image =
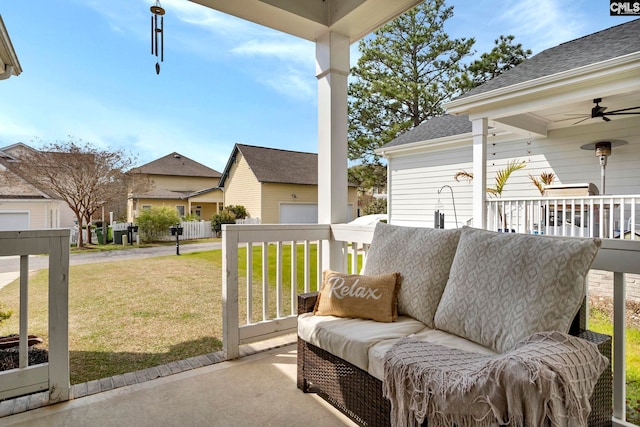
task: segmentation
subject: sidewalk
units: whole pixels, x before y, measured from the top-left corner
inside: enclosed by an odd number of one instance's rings
[[[168,256],[176,254],[176,246],[160,246],[156,247],[116,250],[99,252],[77,253],[70,254],[70,265],[75,265],[106,262],[111,262],[134,259],[140,259],[161,256]],[[18,255],[13,257],[0,257],[0,289],[19,278],[20,262]],[[180,246],[180,254],[186,253],[221,249],[221,242],[213,242],[211,243],[203,243],[185,244]],[[33,271],[48,268],[48,256],[29,256],[29,271]]]

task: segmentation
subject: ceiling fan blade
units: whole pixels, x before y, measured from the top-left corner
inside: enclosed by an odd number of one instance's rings
[[[575,125],[576,125],[592,118],[593,117],[587,117],[574,123],[572,124]]]
[[[623,112],[633,110],[640,110],[640,106],[636,107],[631,107],[622,109],[614,110],[604,114],[640,114],[640,111],[636,112],[632,112],[622,113]]]

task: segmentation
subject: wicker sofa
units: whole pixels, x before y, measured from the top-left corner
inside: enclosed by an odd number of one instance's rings
[[[519,254],[512,248],[531,244],[555,245],[561,241],[575,243],[578,239],[558,239],[541,236],[503,235],[472,229],[457,231],[417,229],[379,224],[376,229],[363,273],[375,274],[392,269],[401,273],[403,279],[398,300],[398,322],[383,323],[365,319],[355,319],[331,316],[313,316],[319,293],[306,293],[298,296],[298,334],[297,385],[303,392],[315,392],[362,426],[390,426],[391,404],[383,395],[383,367],[384,353],[403,336],[410,335],[429,342],[484,354],[498,353],[473,335],[474,324],[483,322],[482,314],[491,311],[479,303],[485,310],[474,310],[473,305],[485,295],[495,293],[496,289],[490,284],[513,280],[508,272],[514,269],[521,275],[530,267],[524,266],[521,274],[517,263],[534,264],[539,248],[534,246]],[[612,404],[612,371],[608,366],[601,375],[589,400],[591,408],[588,420],[588,426],[611,426]],[[571,312],[567,328],[553,326],[554,330],[571,334],[596,344],[601,354],[611,360],[611,337],[586,330],[586,302],[583,285],[577,307]],[[450,291],[461,274],[466,274],[473,287],[464,289],[465,298],[474,298],[449,316],[456,322],[462,317],[467,317],[469,331],[450,333],[443,304],[456,302]],[[470,274],[467,266],[479,262],[486,264],[493,262],[491,255],[494,248],[504,248],[497,265],[507,264],[513,268],[502,269],[489,266],[488,271]],[[427,292],[436,293],[435,309],[425,314],[414,314],[415,303],[426,304],[415,292],[423,288]],[[570,268],[563,268],[562,263],[574,264],[575,259],[556,260],[541,260],[539,265],[547,269],[556,269],[556,275],[563,274]],[[513,316],[524,316],[518,312],[501,314],[509,327],[517,328],[519,323]],[[438,272],[424,269],[425,263],[445,265],[445,272],[438,278]],[[426,275],[444,283],[441,290],[434,290],[434,283],[419,283]],[[438,243],[449,238],[449,250]],[[543,317],[553,317],[558,309],[553,307],[553,312],[546,313]],[[577,298],[576,294],[561,303],[571,306],[567,301]],[[544,328],[544,322],[531,328]],[[581,269],[588,271],[591,261]],[[479,289],[483,283],[487,283],[486,289]],[[482,251],[474,245],[484,245]],[[468,289],[477,289],[479,295]],[[542,277],[539,282],[550,281]],[[511,302],[504,305],[519,305]],[[526,300],[525,306],[532,305]]]

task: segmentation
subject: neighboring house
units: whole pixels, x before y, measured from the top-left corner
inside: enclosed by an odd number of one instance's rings
[[[593,150],[580,149],[586,144],[603,140],[624,140],[626,145],[614,146],[606,167],[606,194],[640,194],[640,115],[625,113],[640,113],[640,20],[636,20],[550,48],[446,105],[449,114],[429,120],[400,136],[377,151],[388,160],[388,205],[390,222],[398,224],[433,226],[435,209],[446,212],[446,228],[456,227],[451,193],[453,192],[459,227],[466,224],[483,227],[472,218],[478,216],[481,197],[487,197],[479,186],[474,194],[474,184],[453,179],[457,171],[465,170],[479,176],[478,171],[485,170],[488,186],[493,186],[495,174],[511,160],[518,159],[526,162],[526,167],[515,172],[509,180],[502,197],[535,197],[541,195],[528,176],[539,176],[541,172],[554,172],[557,184],[591,183],[601,188],[601,165]],[[593,101],[600,98],[599,107],[606,107],[605,113],[623,109],[625,114],[601,116],[602,111]]]
[[[75,216],[65,202],[43,191],[27,179],[29,177],[22,177],[11,170],[11,163],[20,161],[20,154],[33,149],[22,143],[17,143],[0,149],[0,231],[37,229],[70,228],[75,224]]]
[[[234,147],[220,180],[220,187],[224,187],[225,205],[243,205],[252,218],[259,218],[261,223],[318,223],[318,158],[317,154],[237,144]],[[348,186],[348,219],[356,218],[357,190],[355,186]]]
[[[217,171],[175,152],[133,169],[129,173],[134,176],[133,185],[129,192],[127,208],[127,220],[131,222],[137,217],[142,210],[157,206],[168,206],[176,208],[180,216],[196,215],[204,220],[208,220],[223,207],[223,192],[218,186],[221,174]]]

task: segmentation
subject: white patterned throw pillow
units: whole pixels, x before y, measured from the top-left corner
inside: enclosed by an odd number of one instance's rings
[[[408,315],[430,327],[434,325],[433,319],[449,275],[450,267],[453,261],[461,229],[446,230],[414,227],[407,227],[378,223],[368,252],[363,274],[370,275],[378,275],[396,271],[401,273],[401,284],[398,296],[398,314]]]
[[[568,238],[495,232],[464,227],[447,284],[435,316],[436,328],[461,336],[502,353],[510,350],[521,340],[536,332],[549,331],[567,332],[585,296],[585,282],[587,274],[601,244],[599,239]]]

